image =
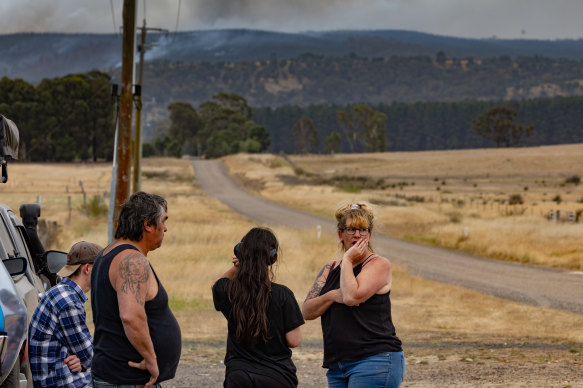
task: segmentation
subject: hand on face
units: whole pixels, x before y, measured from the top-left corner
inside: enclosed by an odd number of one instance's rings
[[[361,260],[365,258],[370,252],[368,248],[369,238],[367,237],[361,237],[357,242],[344,253],[343,259],[344,259],[352,263],[357,263]]]

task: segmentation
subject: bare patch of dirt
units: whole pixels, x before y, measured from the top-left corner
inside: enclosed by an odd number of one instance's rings
[[[583,388],[583,345],[531,343],[464,343],[460,342],[434,343],[424,342],[422,343],[410,343],[405,347],[406,367],[406,375],[402,387],[544,387]],[[224,376],[224,366],[222,362],[226,345],[222,343],[189,343],[183,345],[183,354],[176,378],[163,384],[165,388],[208,387],[221,387]],[[325,369],[321,368],[322,352],[321,343],[309,342],[294,350],[293,358],[298,371],[299,387],[327,387]]]

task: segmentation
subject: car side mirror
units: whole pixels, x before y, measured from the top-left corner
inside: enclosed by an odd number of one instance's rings
[[[66,264],[67,260],[67,253],[61,251],[53,250],[49,250],[44,253],[46,264],[47,262],[47,267],[50,273],[55,274],[59,272]]]
[[[16,257],[12,258],[9,258],[2,261],[4,265],[12,277],[13,276],[23,275],[26,271],[28,262],[26,258],[22,257]]]

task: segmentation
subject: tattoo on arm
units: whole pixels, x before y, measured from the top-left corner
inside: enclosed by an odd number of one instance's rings
[[[330,269],[331,265],[329,263],[325,265],[324,265],[319,273],[316,278],[316,279],[305,300],[312,299],[318,296],[326,282],[326,279],[320,279],[323,274],[325,271]]]
[[[139,254],[130,254],[121,260],[119,266],[119,275],[122,280],[121,291],[126,294],[134,294],[136,298],[137,303],[143,306],[145,303],[145,295],[142,297],[142,292],[146,285],[149,277],[149,267],[145,261],[143,256]]]

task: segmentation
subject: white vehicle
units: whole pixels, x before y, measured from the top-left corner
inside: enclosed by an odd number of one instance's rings
[[[33,388],[31,372],[27,357],[27,346],[28,326],[33,313],[40,299],[48,289],[58,282],[56,274],[66,263],[66,253],[58,251],[45,251],[36,230],[40,209],[39,204],[23,204],[20,208],[20,219],[8,206],[0,204],[0,255],[3,265],[0,265],[0,388]],[[2,166],[1,184],[7,181],[6,157],[16,159],[18,151],[18,132],[14,124],[0,115],[0,162]]]

